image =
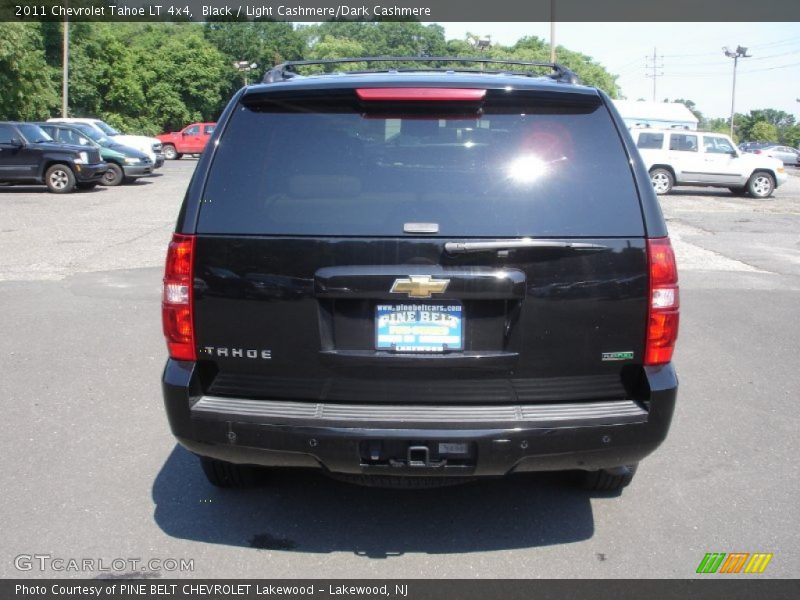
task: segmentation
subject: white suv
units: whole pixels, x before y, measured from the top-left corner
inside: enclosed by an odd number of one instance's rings
[[[728,136],[722,134],[679,129],[662,129],[642,128],[631,130],[631,134],[650,175],[656,194],[667,194],[675,185],[709,186],[726,187],[736,194],[748,193],[755,198],[768,198],[775,189],[788,179],[782,162],[765,156],[740,152]]]
[[[164,157],[162,151],[162,142],[156,138],[145,136],[122,134],[100,119],[88,118],[50,118],[47,122],[76,123],[83,123],[91,125],[101,133],[112,138],[116,142],[143,152],[149,156],[155,168],[160,168],[164,163]]]

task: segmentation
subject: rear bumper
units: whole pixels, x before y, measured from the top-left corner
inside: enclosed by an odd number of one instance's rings
[[[496,476],[514,472],[580,469],[593,470],[636,463],[655,450],[667,435],[676,399],[678,381],[671,365],[646,369],[651,392],[646,403],[629,400],[509,406],[403,406],[330,404],[224,398],[202,396],[192,363],[168,360],[163,377],[164,400],[172,431],[182,445],[197,454],[241,464],[321,468],[340,473],[413,475]]]
[[[96,182],[101,180],[103,175],[108,169],[108,164],[104,162],[87,165],[80,165],[76,164],[74,168],[75,177],[77,181],[83,183]]]

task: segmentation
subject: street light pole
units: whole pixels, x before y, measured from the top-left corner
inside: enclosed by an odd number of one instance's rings
[[[63,31],[62,64],[62,117],[64,118],[68,117],[68,91],[69,87],[68,83],[69,71],[69,24],[68,17],[64,16]]]
[[[735,101],[736,81],[736,76],[738,61],[739,58],[746,58],[752,56],[747,54],[747,47],[737,46],[736,50],[731,50],[727,47],[722,48],[726,57],[734,58],[733,78],[730,123],[730,136],[733,140],[734,132]]]
[[[550,15],[551,19],[550,24],[550,62],[555,64],[556,60],[555,31],[555,0],[551,0],[550,5]]]

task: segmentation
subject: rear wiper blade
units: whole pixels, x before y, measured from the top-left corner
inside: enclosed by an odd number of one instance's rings
[[[550,240],[544,240],[524,238],[522,239],[504,240],[473,242],[447,242],[445,245],[446,252],[453,254],[461,254],[486,251],[499,250],[505,250],[525,248],[556,248],[597,251],[609,249],[604,245],[581,242],[577,242]]]

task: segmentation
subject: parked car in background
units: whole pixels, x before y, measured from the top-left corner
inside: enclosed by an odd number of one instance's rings
[[[782,163],[770,157],[741,152],[727,135],[707,132],[648,128],[631,130],[631,134],[648,171],[656,194],[667,194],[677,185],[728,187],[735,194],[747,193],[756,198],[768,198],[777,187],[786,181],[787,176]]]
[[[739,149],[743,152],[754,152],[754,150],[772,144],[776,144],[776,142],[754,141],[747,141],[749,142],[744,142],[739,145]]]
[[[765,155],[776,159],[782,161],[784,165],[800,166],[800,151],[792,147],[775,144],[770,144],[754,149],[753,153],[757,155]]]
[[[194,123],[177,132],[166,133],[156,136],[162,142],[164,155],[166,159],[180,159],[185,154],[199,154],[203,152],[216,126],[216,123]]]
[[[99,151],[95,148],[60,144],[53,139],[36,124],[16,122],[0,122],[0,183],[7,185],[26,184],[44,184],[52,193],[66,193],[72,191],[76,186],[81,189],[91,189],[99,183],[108,166],[101,158]]]
[[[164,162],[164,157],[162,151],[162,143],[156,138],[147,136],[131,135],[126,135],[121,133],[103,121],[98,119],[90,118],[50,118],[47,122],[78,123],[84,123],[92,125],[100,132],[113,139],[120,144],[131,147],[147,154],[153,163],[155,168],[160,168]]]
[[[137,150],[125,146],[108,144],[103,145],[73,125],[62,123],[40,123],[41,128],[55,140],[62,143],[98,149],[102,158],[108,165],[108,169],[103,176],[102,183],[108,186],[113,186],[133,182],[136,178],[153,174],[153,163],[147,155]],[[110,140],[101,136],[97,136],[101,139]]]

